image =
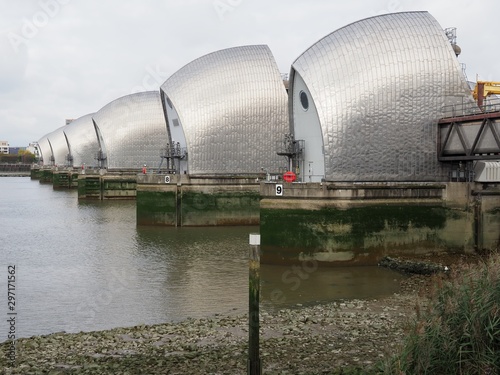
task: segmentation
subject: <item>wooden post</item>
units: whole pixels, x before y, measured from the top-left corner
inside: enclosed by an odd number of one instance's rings
[[[261,375],[261,364],[259,350],[259,330],[260,326],[259,317],[260,281],[260,234],[250,234],[250,243],[251,247],[249,253],[249,347],[248,354],[247,373],[250,375]]]

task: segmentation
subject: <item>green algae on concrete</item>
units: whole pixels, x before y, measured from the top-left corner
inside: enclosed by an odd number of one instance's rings
[[[90,174],[81,174],[78,178],[78,199],[136,199],[136,183],[135,176],[114,174],[105,174],[103,175],[94,173]]]
[[[108,177],[106,176],[103,180],[103,186],[105,191],[110,190],[108,191],[117,190],[135,190],[136,188],[136,180],[134,179],[130,179],[126,178],[124,179],[120,177]]]
[[[102,191],[102,199],[136,199],[136,187],[137,183],[135,177],[116,175],[105,175],[101,177]]]
[[[71,172],[70,175],[70,188],[78,188],[78,179],[79,173],[77,172]]]
[[[187,175],[138,174],[137,179],[137,224],[142,225],[193,226],[253,225],[259,224],[259,187],[254,178],[228,177],[224,178],[206,177],[194,177]]]
[[[78,179],[78,199],[102,199],[100,175],[81,175]]]
[[[40,173],[40,177],[39,182],[42,183],[52,183],[53,179],[53,171],[50,169],[42,169]]]
[[[139,190],[137,193],[137,203],[136,207],[137,211],[137,225],[154,225],[177,226],[177,194],[175,190],[171,191],[149,191]]]
[[[37,167],[33,167],[30,172],[30,178],[34,180],[39,180],[41,176],[41,169]]]
[[[224,225],[256,225],[259,221],[259,195],[258,188],[253,189],[249,187],[245,189],[241,189],[236,187],[229,187],[221,188],[217,186],[208,191],[204,191],[203,187],[190,186],[192,187],[183,186],[181,200],[181,220],[183,226],[201,226]]]
[[[405,252],[409,253],[427,250],[435,251],[441,249],[463,251],[465,245],[473,246],[473,226],[470,222],[470,214],[466,211],[451,210],[437,205],[413,205],[407,204],[379,205],[373,204],[343,209],[331,207],[324,207],[318,210],[265,208],[261,209],[261,228],[263,261],[276,262],[282,260],[306,260],[310,259],[327,262],[341,262],[372,263],[381,255],[388,253]],[[456,238],[464,238],[465,234],[465,240],[456,241]]]
[[[54,190],[55,189],[66,189],[70,188],[71,184],[71,172],[67,171],[54,171],[53,175],[53,179],[52,181]]]

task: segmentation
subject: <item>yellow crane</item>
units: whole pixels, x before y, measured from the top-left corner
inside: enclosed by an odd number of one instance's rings
[[[478,105],[481,109],[484,99],[491,95],[500,94],[500,82],[477,81],[474,89],[472,94]]]

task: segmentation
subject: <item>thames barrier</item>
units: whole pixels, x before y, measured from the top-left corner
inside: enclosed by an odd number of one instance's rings
[[[492,83],[469,83],[456,58],[460,52],[453,29],[444,30],[428,12],[402,12],[367,18],[333,31],[298,56],[285,76],[280,73],[268,45],[239,46],[210,53],[191,62],[172,74],[157,90],[126,95],[42,137],[38,142],[40,161],[32,170],[32,177],[53,184],[54,188],[78,188],[78,199],[136,199],[138,225],[183,226],[260,225],[262,261],[276,263],[316,261],[322,264],[375,264],[383,255],[428,252],[468,252],[498,248],[500,240],[500,106]]]

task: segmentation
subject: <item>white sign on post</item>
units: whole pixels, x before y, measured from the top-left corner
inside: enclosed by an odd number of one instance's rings
[[[249,244],[255,246],[259,246],[260,244],[260,234],[249,234]]]
[[[283,194],[283,185],[281,184],[276,184],[276,196],[282,196]]]

